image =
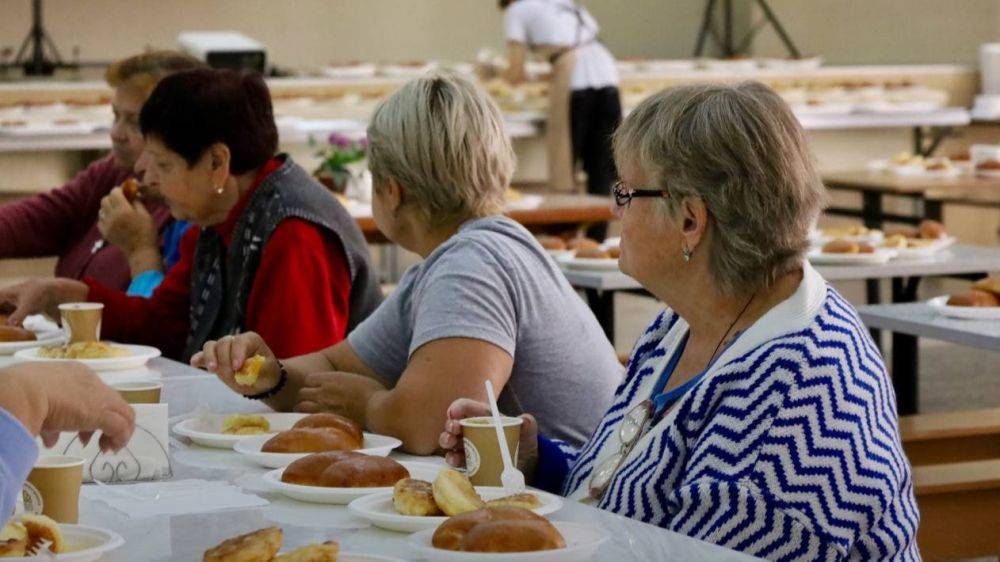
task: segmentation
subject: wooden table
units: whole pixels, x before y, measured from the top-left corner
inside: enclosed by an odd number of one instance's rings
[[[579,229],[594,223],[607,222],[613,218],[612,203],[609,197],[601,197],[590,195],[560,194],[543,195],[542,203],[535,209],[516,208],[508,210],[506,214],[533,232],[554,232]],[[387,243],[388,241],[376,226],[372,216],[356,216],[355,218],[368,243]]]

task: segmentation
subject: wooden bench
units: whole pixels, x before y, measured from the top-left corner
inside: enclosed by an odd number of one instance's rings
[[[1000,458],[957,463],[917,466],[912,469],[917,502],[921,513],[921,519],[918,531],[918,543],[924,560],[930,561],[993,556],[1000,556]]]
[[[993,459],[1000,459],[1000,408],[907,416],[900,417],[899,424],[903,447],[912,465],[916,466]]]

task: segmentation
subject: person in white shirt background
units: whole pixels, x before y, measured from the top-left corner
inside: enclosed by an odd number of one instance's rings
[[[525,59],[531,54],[547,58],[552,66],[549,89],[550,105],[548,121],[548,153],[550,182],[555,190],[569,190],[573,188],[575,162],[580,161],[587,176],[587,192],[607,197],[617,176],[611,150],[611,136],[621,120],[622,114],[618,85],[619,78],[613,55],[599,39],[599,25],[587,10],[572,0],[499,0],[499,7],[505,11],[505,30],[508,47],[508,70],[505,78],[514,85],[525,81]],[[603,239],[606,227],[602,225],[587,232],[592,238]]]

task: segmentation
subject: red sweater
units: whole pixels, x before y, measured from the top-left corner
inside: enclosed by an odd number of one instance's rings
[[[60,256],[55,271],[56,276],[78,279],[88,276],[113,289],[125,290],[130,283],[131,273],[123,251],[110,244],[98,244],[102,239],[96,224],[101,199],[130,175],[129,171],[116,165],[112,157],[108,156],[92,163],[60,188],[0,206],[0,259],[29,257]],[[150,204],[149,209],[161,233],[172,220],[166,206]]]
[[[287,219],[277,227],[263,250],[248,301],[245,329],[259,333],[278,357],[288,357],[316,351],[344,339],[349,315],[350,273],[344,250],[337,239],[325,236],[319,227],[301,219]],[[167,356],[176,358],[182,354],[188,331],[192,265],[200,228],[191,227],[180,243],[180,260],[168,273],[150,299],[126,296],[123,292],[111,290],[92,279],[84,279],[90,288],[88,300],[105,304],[101,335],[111,340],[146,344],[160,348]],[[237,222],[257,187],[266,176],[281,165],[274,158],[264,169],[250,190],[232,210],[224,223],[214,226],[228,249]]]

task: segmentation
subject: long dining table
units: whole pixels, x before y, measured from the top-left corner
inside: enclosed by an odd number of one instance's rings
[[[81,524],[110,529],[125,537],[125,545],[104,557],[106,561],[153,562],[201,560],[204,551],[230,537],[268,526],[279,526],[283,531],[286,548],[335,539],[344,551],[409,560],[423,559],[420,551],[407,541],[409,535],[380,529],[349,513],[346,507],[296,502],[268,490],[261,476],[268,471],[251,463],[233,451],[204,448],[172,434],[169,446],[172,480],[194,479],[227,482],[266,500],[267,506],[206,512],[197,495],[189,498],[191,513],[134,517],[113,508],[99,499],[102,494],[129,493],[130,485],[118,485],[108,488],[85,484],[81,502]],[[627,560],[682,560],[747,561],[755,558],[705,542],[575,502],[566,500],[562,508],[550,517],[556,521],[584,523],[599,527],[608,537],[592,560],[620,562]],[[131,371],[99,373],[106,382],[158,380],[163,382],[162,401],[168,405],[171,426],[185,418],[207,409],[216,414],[265,411],[261,403],[244,399],[228,389],[214,376],[174,361],[161,358],[151,361],[147,367]],[[399,460],[416,460],[444,465],[442,457],[422,457],[393,453]],[[0,356],[0,368],[13,361]]]

